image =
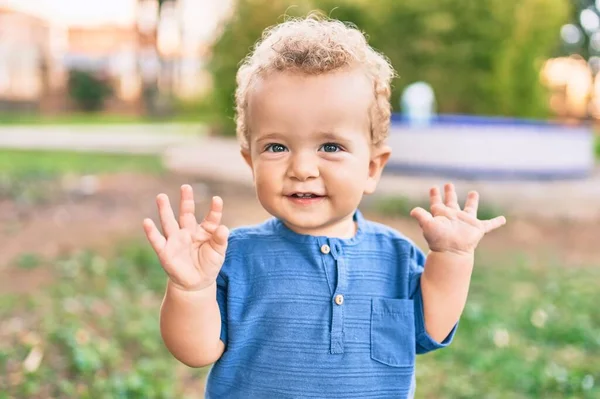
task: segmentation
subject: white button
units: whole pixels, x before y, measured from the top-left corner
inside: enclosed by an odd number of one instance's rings
[[[328,254],[330,251],[330,247],[326,244],[325,244],[321,246],[321,252],[324,254]]]
[[[335,298],[335,303],[338,305],[342,305],[344,301],[344,296],[341,294],[337,294]]]

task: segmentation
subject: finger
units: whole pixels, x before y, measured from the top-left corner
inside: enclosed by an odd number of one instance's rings
[[[441,194],[438,188],[439,187],[432,187],[430,190],[430,207],[433,208],[434,206],[441,205],[443,204]]]
[[[220,197],[216,196],[212,198],[211,204],[211,208],[208,214],[202,222],[201,227],[206,231],[212,234],[215,232],[220,225],[222,216],[223,205],[223,201]]]
[[[228,241],[229,231],[227,227],[223,225],[219,225],[215,230],[211,237],[210,244],[213,249],[221,255],[225,256]]]
[[[420,207],[415,207],[417,208],[412,209],[410,213],[410,216],[416,219],[421,227],[422,227],[429,221],[433,219],[433,217],[431,213]]]
[[[450,183],[444,185],[444,189],[445,203],[446,206],[456,210],[460,209],[460,208],[458,204],[457,196],[454,185]]]
[[[503,216],[499,216],[489,220],[483,221],[483,226],[485,233],[491,232],[492,231],[506,224],[506,218]]]
[[[432,206],[431,210],[431,214],[435,217],[441,216],[445,217],[449,219],[455,220],[460,212],[460,210],[452,209],[454,208],[449,207],[442,203],[441,203],[433,206]]]
[[[152,247],[157,255],[161,253],[166,243],[166,239],[160,232],[153,221],[147,218],[143,222],[143,227],[147,238]]]
[[[179,230],[179,226],[173,212],[168,196],[164,194],[159,194],[157,197],[157,201],[159,210],[159,214],[161,225],[162,225],[163,233],[167,238],[173,234],[177,233]]]
[[[190,232],[194,232],[196,228],[197,222],[195,216],[195,204],[193,194],[193,190],[191,186],[186,184],[181,186],[180,206],[179,213],[179,223],[181,227],[190,231]]]
[[[457,218],[462,221],[477,227],[481,226],[482,222],[482,221],[478,220],[477,217],[467,212],[462,211],[464,212],[456,212]]]
[[[467,196],[467,198],[465,202],[464,211],[476,217],[477,216],[479,197],[478,193],[475,191],[470,191]]]

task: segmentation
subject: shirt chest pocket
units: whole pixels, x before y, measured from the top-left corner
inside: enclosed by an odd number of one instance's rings
[[[370,337],[371,351],[371,358],[376,361],[394,367],[414,367],[416,352],[414,310],[414,300],[404,299],[378,298],[373,298],[371,305],[371,333]]]

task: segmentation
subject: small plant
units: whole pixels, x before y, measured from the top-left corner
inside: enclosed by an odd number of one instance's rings
[[[18,267],[22,269],[34,269],[38,267],[42,264],[42,260],[38,254],[32,253],[22,253],[18,258],[16,262]]]
[[[112,93],[112,89],[108,81],[91,72],[80,70],[72,70],[69,72],[68,87],[69,94],[81,110],[88,112],[102,110],[105,101]]]

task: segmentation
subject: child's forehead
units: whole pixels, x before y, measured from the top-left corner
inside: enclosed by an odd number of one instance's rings
[[[296,70],[266,71],[255,76],[251,87],[251,91],[258,92],[262,90],[281,90],[302,88],[325,87],[337,87],[338,89],[355,90],[364,90],[367,86],[370,90],[373,85],[372,79],[366,75],[362,69],[358,67],[347,67],[334,70],[311,74]]]
[[[261,79],[249,94],[247,120],[253,140],[263,140],[263,136],[279,133],[280,137],[288,139],[318,140],[331,139],[337,141],[349,141],[357,139],[357,134],[362,139],[365,134],[370,135],[370,111],[374,98],[372,85],[365,76],[356,71],[339,71],[317,75],[306,75],[287,72],[271,74]]]
[[[373,87],[366,77],[356,73],[342,72],[317,75],[305,75],[289,73],[277,73],[261,79],[253,86],[248,96],[248,110],[251,115],[255,116],[289,120],[303,119],[309,117],[317,120],[321,123],[336,125],[341,121],[366,116],[374,101]],[[331,130],[334,126],[325,129]]]

